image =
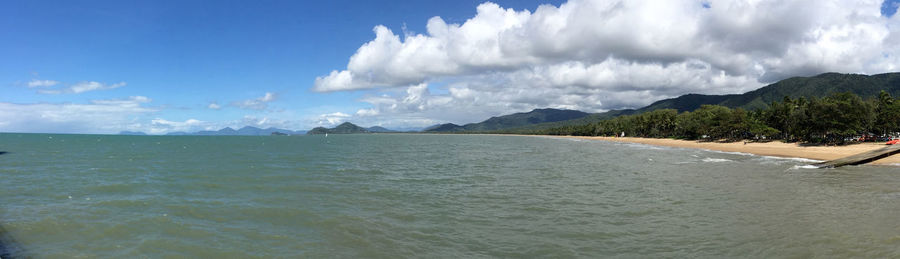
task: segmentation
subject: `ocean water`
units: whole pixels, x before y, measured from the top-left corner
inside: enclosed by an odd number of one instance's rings
[[[6,256],[44,258],[135,258],[152,257],[251,258],[534,258],[539,257],[572,258],[748,257],[755,258],[856,257],[871,258],[900,257],[900,169],[893,167],[862,166],[833,169],[803,169],[809,161],[697,150],[543,137],[467,135],[355,135],[228,137],[190,136],[137,136],[0,134],[0,169],[0,222],[3,250]]]

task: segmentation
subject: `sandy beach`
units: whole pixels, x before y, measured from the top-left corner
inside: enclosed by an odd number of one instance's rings
[[[785,143],[778,141],[767,142],[763,143],[751,142],[735,142],[731,143],[703,142],[685,140],[642,138],[622,137],[618,138],[614,137],[594,137],[572,136],[555,136],[553,137],[587,139],[620,142],[635,143],[662,146],[686,148],[693,148],[731,152],[740,152],[766,156],[806,158],[827,161],[877,149],[885,147],[884,142],[866,143],[856,144],[844,146],[802,146],[795,143]],[[872,162],[871,164],[900,166],[900,154]]]

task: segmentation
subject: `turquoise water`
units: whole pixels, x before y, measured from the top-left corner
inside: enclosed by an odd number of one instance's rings
[[[900,249],[900,170],[892,167],[861,166],[836,169],[800,169],[807,161],[620,143],[538,137],[461,135],[362,135],[233,137],[0,134],[0,169],[0,223],[5,233],[4,246],[18,255],[38,258],[107,257],[348,258],[615,257],[638,258],[679,257],[899,257]]]

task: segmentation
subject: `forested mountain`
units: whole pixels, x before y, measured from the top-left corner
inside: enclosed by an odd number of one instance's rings
[[[425,130],[433,132],[486,132],[509,133],[526,133],[554,128],[594,123],[623,115],[639,114],[662,109],[673,109],[679,112],[698,110],[702,105],[719,105],[730,108],[742,108],[749,111],[766,108],[773,102],[782,102],[786,96],[794,99],[802,97],[808,99],[815,97],[822,98],[837,93],[851,93],[865,99],[877,97],[882,90],[893,96],[900,96],[900,73],[891,73],[872,75],[825,73],[812,77],[795,77],[783,80],[743,94],[717,95],[687,94],[674,98],[661,100],[636,110],[616,110],[600,113],[589,114],[574,119],[532,123],[524,123],[517,126],[490,128],[481,128],[462,126],[451,124],[439,125],[440,130]],[[492,119],[518,115],[514,114],[492,118],[487,121],[474,125],[486,123]]]
[[[697,110],[701,105],[708,104],[720,105],[731,108],[742,108],[749,110],[765,108],[774,101],[783,101],[785,96],[792,98],[803,97],[807,99],[814,97],[821,98],[836,93],[851,93],[866,98],[876,97],[883,90],[894,97],[900,95],[900,73],[891,73],[872,75],[826,73],[811,77],[792,77],[744,94],[726,95],[711,95],[689,94],[675,98],[658,101],[646,107],[638,109],[638,113],[662,109],[675,109],[680,112]]]

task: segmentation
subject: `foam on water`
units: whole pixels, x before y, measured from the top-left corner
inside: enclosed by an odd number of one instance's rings
[[[733,162],[733,160],[721,158],[712,158],[706,157],[708,158],[703,158],[701,161],[709,163],[716,163],[729,162]]]
[[[806,164],[808,165],[797,165],[793,166],[790,168],[791,170],[808,169],[820,169],[820,167],[812,165]]]

